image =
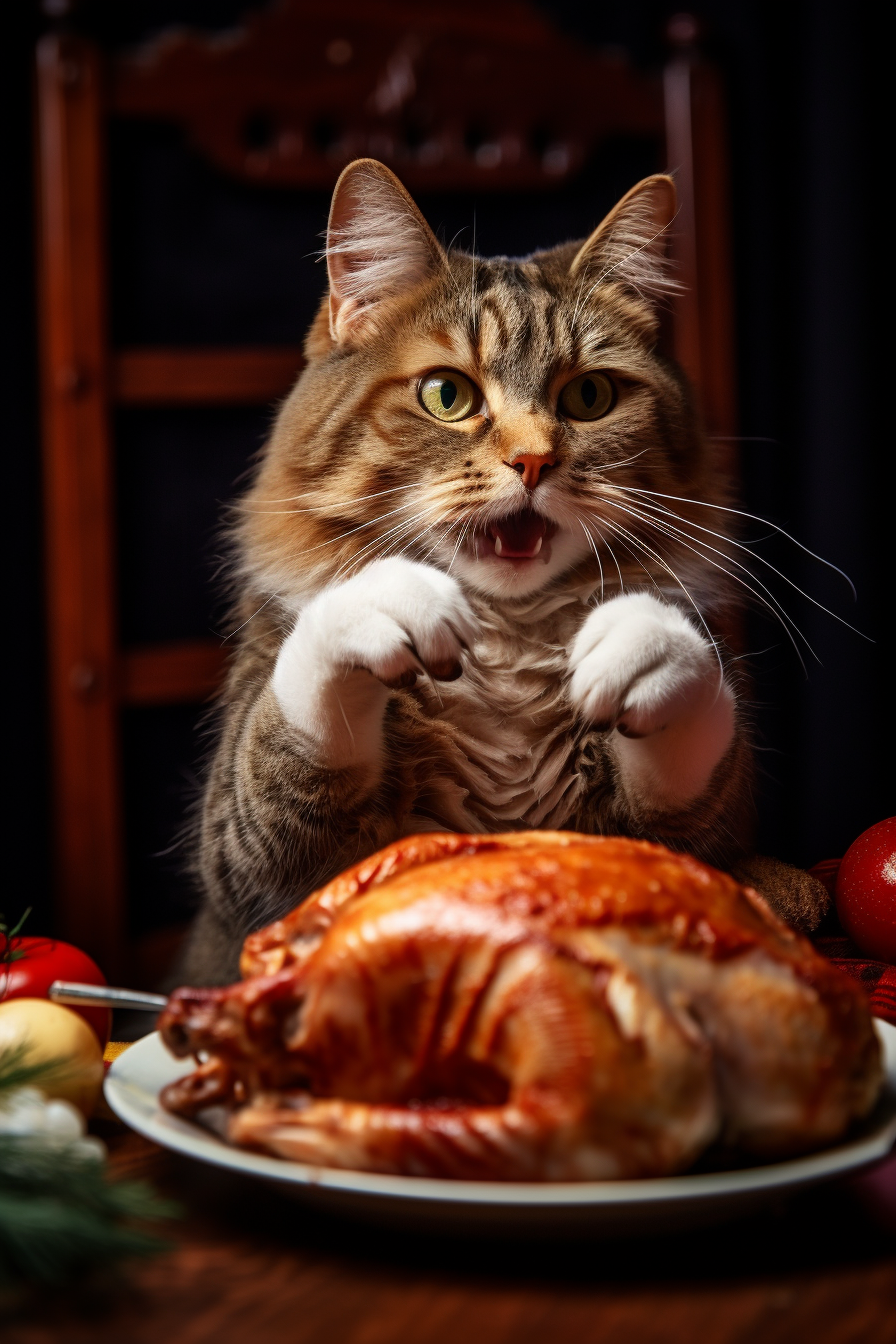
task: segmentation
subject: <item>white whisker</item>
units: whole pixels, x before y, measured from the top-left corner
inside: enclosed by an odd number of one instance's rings
[[[816,661],[821,662],[810,642],[767,587],[753,575],[749,575],[768,596],[769,601],[759,595],[751,585],[727,568],[714,561],[701,550],[696,549],[697,545],[713,551],[748,574],[748,570],[732,557],[726,556],[715,548],[695,538],[690,539],[696,544],[690,546],[678,529],[670,529],[669,524],[661,524],[656,520],[607,498],[606,502],[655,528],[677,544],[682,546],[703,561],[709,564],[743,587],[779,620],[793,645],[804,671],[806,668],[790,629],[800,638]]]
[[[331,582],[346,570],[356,565],[359,560],[367,553],[383,545],[393,534],[401,532],[411,527],[415,521],[434,511],[436,506],[429,506],[410,517],[394,525],[383,534],[374,538],[339,567]]]
[[[226,636],[222,636],[222,642],[227,642],[243,629],[253,619],[272,601],[278,599],[281,594],[275,593],[271,593],[268,597],[248,618]]]
[[[672,568],[664,561],[662,557],[641,539],[637,538],[625,528],[618,524],[614,524],[605,519],[600,520],[613,530],[627,538],[635,547],[650,556],[666,570],[686,595],[698,618],[716,655],[720,671],[720,690],[724,680],[724,667],[718,645],[701,611],[689,590]],[[655,578],[649,575],[656,586]]]
[[[806,554],[839,575],[847,582],[855,600],[857,596],[856,590],[849,576],[837,566],[814,552],[783,529],[769,520],[745,511],[717,504],[710,504],[705,501],[692,499],[634,487],[626,487],[633,492],[712,509],[757,521],[769,527],[796,546]]]
[[[393,493],[419,488],[425,485],[424,480],[406,485],[399,486],[364,496],[351,498],[341,502],[330,502],[321,505],[289,510],[266,510],[256,509],[245,503],[235,506],[245,512],[268,514],[285,514],[289,515],[320,512],[332,512]],[[304,497],[314,492],[308,491],[301,495],[279,499],[260,500],[259,503],[285,503]]]
[[[666,518],[674,518],[677,522],[696,529],[726,542],[745,552],[769,569],[791,588],[820,610],[863,638],[869,638],[844,619],[813,598],[766,559],[752,550],[749,546],[681,516],[660,505],[656,505],[646,500],[641,500],[642,507],[651,509]],[[689,533],[683,533],[693,541],[697,542],[718,554],[724,554],[708,543],[701,542]],[[746,568],[730,556],[724,556],[727,560],[748,572]],[[764,591],[771,595],[770,591],[755,575],[751,575]],[[624,493],[630,493],[626,487],[612,487]],[[644,521],[650,521],[643,514]]]
[[[582,519],[577,514],[577,519],[591,547],[598,565],[600,577],[600,602],[603,603],[605,589],[603,567],[598,548],[594,539]]]

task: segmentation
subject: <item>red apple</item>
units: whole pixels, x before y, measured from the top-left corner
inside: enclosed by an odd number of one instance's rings
[[[13,937],[12,948],[17,958],[6,964],[0,964],[0,1002],[23,998],[46,998],[50,984],[57,979],[105,986],[105,977],[91,958],[75,947],[55,939],[40,937]],[[96,1034],[101,1047],[105,1047],[111,1031],[111,1014],[108,1008],[76,1007],[71,1009],[86,1021]],[[0,934],[0,954],[4,949],[4,940]]]
[[[837,913],[845,931],[862,952],[871,958],[896,964],[896,816],[878,823],[867,830],[851,845],[841,863],[837,874],[835,892]]]

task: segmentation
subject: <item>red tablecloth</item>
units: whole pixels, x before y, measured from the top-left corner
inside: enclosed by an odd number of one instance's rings
[[[839,930],[825,927],[825,932],[811,939],[815,946],[836,965],[862,983],[868,993],[873,1013],[896,1026],[896,967],[884,962],[869,959]],[[819,862],[808,871],[823,882],[833,896],[836,876],[840,859]]]

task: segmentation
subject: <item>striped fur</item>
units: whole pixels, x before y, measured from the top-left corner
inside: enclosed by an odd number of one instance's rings
[[[721,493],[683,376],[657,349],[656,294],[668,288],[660,237],[672,184],[635,191],[586,244],[566,244],[519,261],[443,252],[401,187],[386,170],[368,163],[348,175],[353,199],[337,194],[331,228],[330,291],[307,338],[307,367],[281,411],[236,529],[237,637],[204,804],[197,860],[205,897],[182,973],[196,981],[223,981],[234,973],[240,940],[360,856],[412,830],[494,831],[538,826],[645,836],[728,867],[750,853],[750,762],[743,710],[708,787],[684,806],[652,806],[623,786],[619,736],[584,719],[570,696],[569,652],[590,611],[625,592],[650,592],[690,613],[693,626],[717,635],[735,604],[726,541],[698,546],[695,525],[725,532],[721,511],[677,503],[675,531],[634,490],[720,504]],[[381,752],[369,767],[325,763],[311,738],[287,719],[271,685],[272,670],[307,605],[380,558],[397,553],[455,576],[479,627],[457,681],[424,676],[385,699]],[[529,503],[556,527],[548,559],[521,582],[514,566],[479,563],[477,545],[490,523]],[[460,369],[484,392],[489,414],[446,425],[426,413],[416,398],[420,377],[437,368]],[[620,394],[612,414],[583,426],[557,414],[559,388],[590,368],[611,371]],[[553,456],[554,464],[532,495],[507,463],[517,451]]]

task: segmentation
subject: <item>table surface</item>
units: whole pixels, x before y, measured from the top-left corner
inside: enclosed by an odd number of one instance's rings
[[[130,1269],[126,1287],[77,1304],[70,1299],[31,1303],[0,1329],[4,1344],[329,1344],[614,1344],[892,1344],[896,1339],[896,1159],[849,1181],[803,1191],[771,1212],[698,1233],[620,1242],[532,1242],[409,1235],[323,1216],[269,1186],[165,1151],[111,1123],[104,1131],[114,1174],[149,1178],[159,1191],[180,1200],[185,1216],[170,1229],[175,1249]]]

